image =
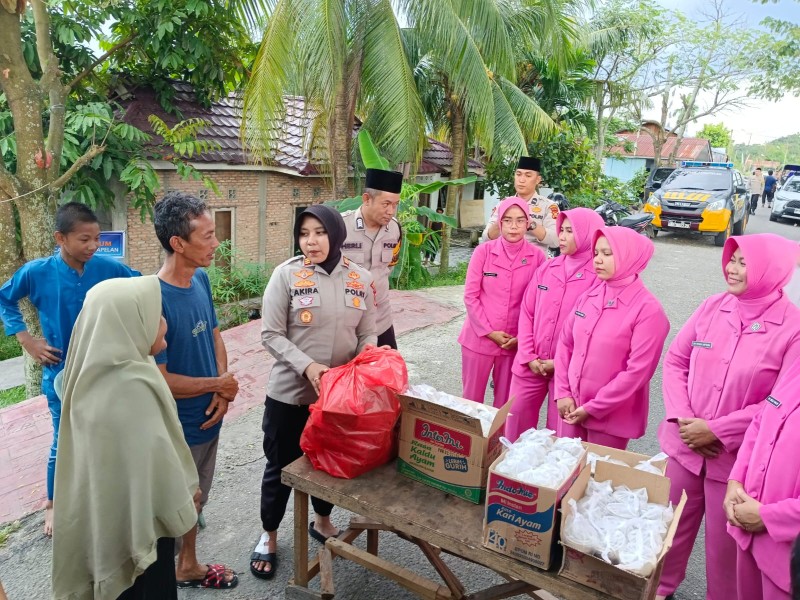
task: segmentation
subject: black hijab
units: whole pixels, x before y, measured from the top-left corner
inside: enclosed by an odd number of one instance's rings
[[[347,237],[347,230],[343,219],[339,212],[329,206],[318,204],[307,207],[295,220],[294,233],[295,242],[299,248],[300,231],[306,216],[309,215],[321,222],[329,238],[329,252],[327,257],[320,265],[329,275],[341,259],[341,249]]]

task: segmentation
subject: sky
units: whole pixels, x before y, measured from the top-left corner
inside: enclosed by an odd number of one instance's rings
[[[724,123],[727,128],[732,130],[735,143],[762,143],[784,136],[800,132],[800,97],[786,96],[779,103],[753,99],[747,108],[734,109],[701,119],[688,127],[689,135],[694,134],[706,123]],[[758,27],[761,20],[768,16],[782,19],[800,24],[800,0],[784,0],[774,3],[763,4],[749,0],[726,0],[725,6],[732,15],[740,15],[754,27]],[[706,4],[701,0],[656,0],[667,8],[679,10],[690,17],[697,16],[699,6]],[[658,118],[657,112],[644,116]]]

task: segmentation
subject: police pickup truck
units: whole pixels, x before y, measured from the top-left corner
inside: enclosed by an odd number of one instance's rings
[[[658,230],[686,231],[697,232],[714,238],[715,245],[722,246],[731,235],[741,235],[745,231],[748,219],[747,202],[747,191],[741,174],[733,168],[733,163],[685,161],[647,198],[643,211],[654,214],[653,225],[657,234]]]

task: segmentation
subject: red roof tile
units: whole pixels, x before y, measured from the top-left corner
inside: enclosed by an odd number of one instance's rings
[[[639,133],[633,132],[622,132],[615,134],[620,144],[609,149],[609,154],[618,154],[626,157],[655,158],[655,152],[652,137],[644,132]],[[699,138],[685,137],[682,141],[678,152],[675,160],[711,160],[709,140]],[[677,140],[677,136],[670,136],[666,140],[661,152],[661,158],[667,158],[671,153]],[[629,152],[624,146],[629,142],[633,149]]]
[[[242,104],[241,96],[235,93],[213,102],[207,109],[197,101],[190,85],[174,81],[175,96],[173,102],[181,117],[166,113],[158,102],[154,91],[149,88],[139,88],[132,90],[125,100],[120,101],[127,111],[123,120],[149,133],[153,133],[147,118],[153,113],[171,126],[183,119],[200,118],[210,123],[198,134],[198,139],[212,142],[217,148],[194,158],[195,162],[241,165],[252,163],[243,149],[240,135]],[[311,132],[313,121],[316,115],[313,109],[306,109],[304,98],[296,96],[286,96],[286,118],[279,128],[274,128],[271,135],[279,141],[277,151],[269,162],[270,165],[291,170],[301,175],[319,174],[322,163],[321,155],[311,147]],[[429,139],[417,173],[449,175],[452,163],[452,152],[446,144]],[[480,162],[468,159],[468,171],[482,170],[484,166]],[[159,144],[160,137],[153,140]]]

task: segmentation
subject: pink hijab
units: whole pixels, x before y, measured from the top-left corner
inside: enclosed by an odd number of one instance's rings
[[[569,255],[564,255],[564,262],[568,277],[570,277],[590,260],[593,255],[593,243],[594,233],[603,227],[604,222],[601,216],[591,209],[581,207],[559,212],[556,222],[556,231],[560,234],[563,221],[568,219],[572,227],[576,245],[576,253]]]
[[[798,260],[800,249],[796,243],[776,234],[764,233],[730,237],[725,243],[722,256],[723,275],[727,278],[725,269],[735,250],[739,248],[745,260],[747,275],[747,287],[744,293],[736,297],[739,303],[739,311],[744,321],[750,322],[757,319],[766,309],[783,296],[782,290],[791,278]]]
[[[606,237],[613,253],[615,265],[615,273],[606,283],[611,287],[624,287],[636,280],[638,276],[646,267],[654,253],[654,244],[646,237],[628,228],[616,226],[618,227],[605,227],[595,232],[593,237],[592,248],[596,245],[598,239],[602,236]]]
[[[497,212],[497,220],[501,235],[499,239],[504,250],[509,259],[513,260],[522,248],[524,243],[527,243],[524,234],[520,241],[512,243],[506,240],[502,235],[503,229],[502,220],[506,212],[511,208],[515,206],[520,208],[525,216],[526,220],[526,230],[530,225],[531,220],[530,215],[530,210],[527,202],[521,198],[516,196],[506,198],[499,204]]]

